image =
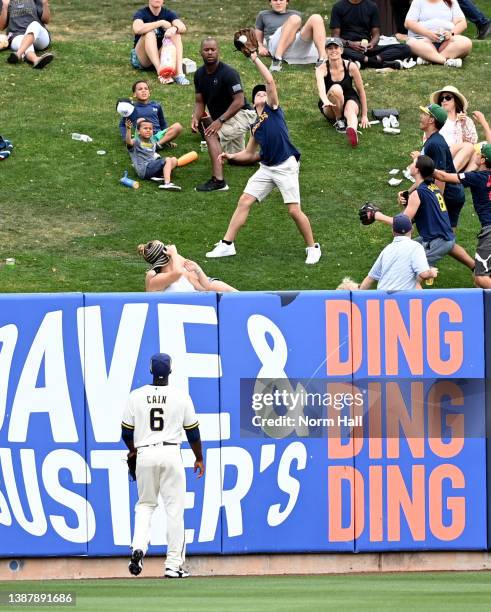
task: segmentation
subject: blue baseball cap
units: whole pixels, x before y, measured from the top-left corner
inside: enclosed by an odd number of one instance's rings
[[[151,360],[151,364],[150,371],[155,379],[167,379],[171,372],[172,360],[168,354],[164,353],[157,353],[152,356]]]
[[[404,235],[412,231],[412,221],[407,215],[403,214],[399,214],[393,218],[393,232],[399,234]]]

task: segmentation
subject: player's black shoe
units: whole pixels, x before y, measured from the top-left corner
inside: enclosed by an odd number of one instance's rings
[[[188,572],[182,568],[180,568],[176,570],[170,568],[166,568],[165,571],[165,577],[168,578],[185,578],[189,577],[189,572]]]
[[[143,564],[143,558],[144,554],[142,550],[137,549],[133,551],[128,567],[131,574],[137,576],[142,572]]]
[[[229,190],[229,186],[226,183],[224,179],[220,180],[213,176],[211,179],[204,183],[199,185],[195,188],[196,191],[201,192],[224,191]]]

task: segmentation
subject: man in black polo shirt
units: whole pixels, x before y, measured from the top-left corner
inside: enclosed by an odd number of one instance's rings
[[[256,119],[256,113],[247,106],[240,78],[238,72],[228,65],[219,61],[219,50],[217,41],[212,38],[205,38],[201,44],[201,55],[205,64],[195,72],[194,81],[196,96],[191,128],[195,132],[201,132],[207,142],[209,155],[212,165],[213,174],[211,180],[197,186],[195,190],[204,192],[223,191],[230,189],[223,178],[223,165],[218,159],[221,152],[234,153],[245,149],[245,136]],[[205,109],[208,109],[209,116],[206,115]]]
[[[331,31],[331,36],[343,39],[344,45],[343,57],[360,63],[361,68],[371,67],[376,68],[383,68],[388,67],[396,69],[409,67],[402,61],[410,57],[411,51],[407,45],[396,44],[383,46],[378,45],[380,34],[380,17],[377,5],[371,0],[339,0],[332,8],[330,23]]]

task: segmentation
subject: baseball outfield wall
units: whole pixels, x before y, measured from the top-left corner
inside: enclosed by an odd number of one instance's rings
[[[196,480],[191,469],[187,472],[186,520],[188,552],[198,554],[281,552],[365,552],[411,550],[484,550],[488,548],[487,466],[491,462],[486,433],[486,368],[491,368],[491,324],[489,318],[491,294],[477,289],[394,293],[364,292],[327,292],[207,294],[66,294],[0,295],[0,556],[125,556],[131,540],[136,484],[128,482],[124,446],[120,440],[121,415],[130,389],[150,382],[149,357],[160,350],[173,355],[172,383],[189,390],[199,415],[207,470],[204,480]],[[155,553],[165,544],[165,515],[159,507],[154,517],[152,543]],[[181,449],[186,468],[193,466],[193,454],[185,443]]]

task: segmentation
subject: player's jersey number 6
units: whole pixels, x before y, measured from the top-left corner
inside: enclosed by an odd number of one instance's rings
[[[150,429],[153,431],[162,431],[164,428],[164,417],[163,419],[164,410],[159,407],[155,407],[150,410]]]

